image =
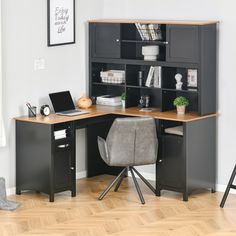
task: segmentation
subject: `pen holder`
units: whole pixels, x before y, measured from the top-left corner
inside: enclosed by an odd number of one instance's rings
[[[28,116],[31,117],[36,117],[36,106],[32,106],[30,110],[30,108],[28,108]]]

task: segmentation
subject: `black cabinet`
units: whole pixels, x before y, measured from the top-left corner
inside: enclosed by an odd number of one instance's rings
[[[76,195],[76,190],[75,173],[76,169],[75,162],[75,132],[74,123],[72,122],[51,125],[49,124],[45,124],[25,122],[17,121],[16,126],[16,140],[17,144],[16,149],[16,193],[19,194],[23,191],[27,190],[31,190],[48,194],[51,202],[54,201],[54,194],[58,192],[70,190],[73,197]],[[67,136],[59,139],[55,139],[54,132],[60,130],[65,130]]]
[[[166,48],[166,60],[170,62],[184,62],[197,63],[199,60],[199,33],[198,26],[188,25],[167,25],[166,34],[168,44]]]
[[[72,160],[71,144],[68,142],[64,142],[61,144],[56,144],[55,147],[54,165],[55,185],[55,189],[59,189],[66,186],[70,186],[72,182],[72,174],[74,170],[75,166],[73,165]]]
[[[120,58],[120,51],[121,53],[120,44],[120,24],[116,24],[104,23],[102,24],[96,24],[90,25],[90,33],[93,35],[92,40],[92,55],[93,57],[108,58]]]
[[[180,190],[182,190],[184,181],[185,160],[184,150],[183,143],[183,137],[181,136],[174,135],[170,135],[166,134],[159,138],[159,140],[161,143],[161,153],[158,161],[157,168],[158,184],[161,189],[162,187],[163,186],[170,187],[174,186]]]

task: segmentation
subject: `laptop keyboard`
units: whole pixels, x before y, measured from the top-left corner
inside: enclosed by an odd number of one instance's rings
[[[76,113],[82,112],[81,111],[73,109],[74,110],[69,110],[61,112],[59,113],[63,114],[67,114]]]

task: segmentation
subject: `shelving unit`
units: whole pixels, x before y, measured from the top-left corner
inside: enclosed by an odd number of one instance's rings
[[[217,112],[216,111],[216,24],[212,22],[197,23],[181,22],[137,21],[104,21],[98,22],[94,21],[89,23],[90,57],[90,96],[94,97],[110,93],[116,95],[120,95],[125,92],[127,95],[127,107],[138,105],[141,95],[151,95],[151,104],[162,111],[166,111],[175,109],[172,104],[175,97],[181,95],[186,97],[191,101],[187,111],[191,111],[203,115]],[[142,40],[136,27],[135,23],[148,24],[159,24],[162,36],[162,40]],[[124,70],[126,74],[126,80],[125,84],[102,84],[99,71],[112,70]],[[145,81],[149,72],[150,66],[162,66],[162,75],[161,88],[145,87]],[[144,45],[158,45],[160,52],[157,61],[144,61],[141,52]],[[187,85],[187,75],[188,69],[197,69],[197,87],[194,89],[189,89]],[[183,76],[182,81],[183,83],[182,90],[176,90],[175,85],[175,76],[178,72]],[[143,71],[144,77],[143,86],[138,86],[138,71]]]
[[[106,94],[121,95],[124,91],[127,95],[126,106],[139,112],[137,108],[141,95],[150,95],[150,106],[156,108],[155,110],[161,113],[169,111],[175,114],[173,102],[177,96],[185,96],[189,101],[186,115],[193,114],[201,116],[216,113],[216,22],[186,22],[123,20],[99,20],[89,22],[89,40],[90,45],[89,64],[89,79],[90,96],[94,97]],[[187,123],[173,120],[156,119],[156,124],[159,143],[159,150],[156,168],[156,194],[160,196],[162,189],[175,191],[183,193],[183,200],[187,202],[189,193],[196,188],[211,188],[212,192],[215,192],[216,160],[215,152],[216,148],[216,120],[214,116],[207,119]],[[120,85],[108,84],[102,84],[99,76],[100,70],[123,69],[126,75],[125,83]],[[162,40],[142,40],[135,24],[160,24]],[[151,66],[161,66],[161,88],[146,87],[145,83]],[[156,61],[145,61],[142,53],[142,46],[155,45],[159,46],[159,55]],[[189,86],[188,73],[190,69],[197,70],[197,82],[194,88]],[[164,129],[176,126],[183,126],[183,135],[167,134]],[[175,77],[176,73],[181,73],[183,85],[181,90],[177,90]],[[143,84],[139,87],[138,71],[143,71]]]

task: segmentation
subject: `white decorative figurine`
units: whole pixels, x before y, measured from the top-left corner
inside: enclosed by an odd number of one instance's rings
[[[180,73],[177,73],[175,76],[176,84],[176,88],[177,90],[181,90],[182,88],[182,86],[183,82],[181,82],[182,76]]]

